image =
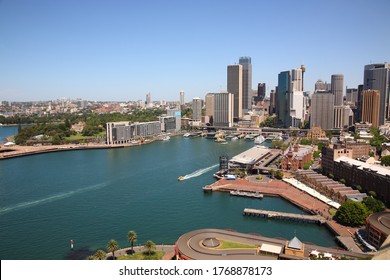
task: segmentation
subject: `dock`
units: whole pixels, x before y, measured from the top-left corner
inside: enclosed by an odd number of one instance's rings
[[[296,214],[281,212],[253,209],[245,208],[243,214],[244,215],[248,216],[252,216],[266,218],[270,218],[274,219],[292,221],[296,222],[313,223],[317,223],[322,224],[326,222],[325,218],[319,215],[314,215]]]
[[[263,194],[262,194],[258,192],[253,192],[241,191],[235,190],[237,191],[230,191],[230,195],[235,196],[245,197],[252,198],[259,198],[259,199],[263,198]]]

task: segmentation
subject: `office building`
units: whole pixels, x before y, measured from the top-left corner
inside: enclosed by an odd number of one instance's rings
[[[356,105],[357,105],[358,101],[358,89],[354,88],[347,88],[346,91],[346,101],[351,104]]]
[[[383,64],[374,64],[366,65],[364,69],[364,79],[363,90],[379,90],[380,94],[380,99],[379,120],[379,125],[383,125],[388,117],[390,112],[389,107],[389,102],[390,80],[390,64],[385,63]]]
[[[343,104],[343,100],[344,94],[343,96],[344,84],[344,76],[341,74],[335,74],[331,76],[331,91],[334,96],[334,105],[337,106],[342,106]]]
[[[311,101],[311,115],[310,126],[311,128],[315,127],[319,127],[324,130],[333,129],[334,117],[334,111],[333,107],[334,101],[334,95],[329,91],[316,91],[313,95]]]
[[[266,84],[264,83],[258,83],[257,94],[254,98],[255,103],[263,101],[265,97],[266,93]]]
[[[289,106],[290,102],[289,98],[290,92],[291,78],[290,71],[285,71],[278,74],[278,82],[277,103],[277,110],[278,122],[284,126],[287,127],[289,122]]]
[[[276,113],[277,101],[277,86],[275,90],[271,90],[270,95],[270,105],[269,114],[270,116]]]
[[[208,93],[205,97],[205,106],[206,108],[205,115],[209,117],[210,121],[213,119],[214,113],[215,95],[215,93]]]
[[[228,92],[233,94],[234,98],[234,111],[233,115],[236,120],[238,121],[238,119],[242,117],[243,113],[242,112],[243,105],[242,107],[243,92],[242,94],[243,84],[243,76],[242,65],[238,64],[234,64],[236,65],[228,65],[227,68],[227,90]]]
[[[201,120],[202,112],[202,100],[198,97],[197,97],[193,99],[192,108],[193,113],[192,118],[195,121],[199,121]]]
[[[362,122],[367,122],[372,124],[372,127],[378,128],[379,126],[380,103],[380,91],[378,90],[363,90],[362,97]]]
[[[330,91],[331,89],[331,85],[326,82],[323,82],[320,78],[315,84],[315,91]]]
[[[252,70],[251,57],[240,57],[239,60],[239,64],[242,65],[242,109],[244,114],[251,110],[252,104]]]
[[[146,93],[146,99],[145,103],[146,107],[151,107],[152,106],[151,102],[152,103],[151,99],[151,95],[150,91],[147,95]]]
[[[214,125],[217,126],[231,127],[233,126],[233,122],[234,100],[234,95],[231,93],[221,92],[223,93],[217,93],[214,95],[215,99],[214,108]]]
[[[176,126],[175,131],[177,132],[181,130],[181,110],[177,109],[167,109],[167,116],[176,118],[175,119],[175,122]]]
[[[334,128],[339,129],[341,129],[345,127],[349,127],[353,125],[353,112],[350,106],[334,106]]]

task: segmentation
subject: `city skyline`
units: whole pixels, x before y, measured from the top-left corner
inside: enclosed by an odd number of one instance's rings
[[[326,5],[307,1],[295,2],[283,1],[276,3],[257,1],[217,1],[209,2],[203,1],[169,2],[147,1],[136,2],[120,1],[113,3],[106,1],[69,1],[63,2],[38,0],[33,2],[27,1],[1,1],[0,6],[0,53],[0,100],[15,101],[33,101],[58,99],[64,97],[74,99],[123,101],[144,99],[146,94],[150,92],[153,100],[179,100],[179,93],[183,89],[187,102],[198,96],[204,96],[208,93],[226,90],[226,66],[240,62],[238,57],[249,56],[252,61],[252,89],[256,89],[258,83],[267,83],[267,97],[278,82],[278,73],[299,67],[303,63],[306,67],[304,89],[313,92],[315,83],[319,79],[330,82],[332,74],[339,73],[344,75],[344,87],[354,88],[363,83],[364,66],[373,63],[390,62],[390,56],[386,48],[390,42],[390,37],[386,28],[386,12],[390,7],[390,2],[385,0],[344,2],[327,1]],[[298,22],[294,31],[288,28],[290,22]],[[229,20],[241,15],[245,20]],[[237,12],[244,9],[251,11],[246,14]],[[370,15],[375,16],[375,22],[370,20]],[[320,19],[325,18],[332,18],[329,22]]]

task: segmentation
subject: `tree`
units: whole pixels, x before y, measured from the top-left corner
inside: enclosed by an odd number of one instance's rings
[[[128,242],[132,243],[131,244],[131,250],[132,254],[134,253],[133,246],[134,242],[137,241],[137,235],[135,231],[129,231],[128,234]]]
[[[106,258],[106,252],[102,250],[98,250],[94,255],[95,259],[100,260],[105,260]]]
[[[366,197],[364,198],[363,199],[363,203],[369,211],[373,213],[380,212],[385,210],[385,206],[382,201],[379,200],[372,197]]]
[[[154,254],[155,248],[156,250],[156,245],[153,241],[149,240],[145,243],[144,247],[146,251],[149,255],[150,256],[153,252]]]
[[[343,203],[337,211],[335,217],[342,223],[346,225],[353,226],[360,226],[365,224],[366,218],[369,214],[367,209],[365,205],[363,203],[357,202],[351,200],[347,200],[347,201]]]
[[[107,247],[106,245],[108,251],[111,252],[112,252],[113,260],[115,259],[115,254],[114,256],[115,251],[119,249],[119,246],[117,241],[113,239],[112,239],[107,243]]]
[[[386,155],[388,156],[383,156],[381,159],[381,165],[388,166],[390,166],[390,155]]]
[[[275,178],[279,180],[281,180],[282,179],[284,175],[283,172],[282,172],[279,170],[278,169],[275,173]]]

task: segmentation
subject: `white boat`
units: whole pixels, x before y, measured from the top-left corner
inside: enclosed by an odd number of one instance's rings
[[[230,140],[235,141],[237,141],[239,138],[238,137],[234,137]]]
[[[264,136],[260,135],[258,136],[254,139],[254,143],[256,144],[260,144],[264,142],[265,140]]]
[[[129,143],[133,144],[139,144],[139,142],[134,140]]]
[[[190,135],[190,133],[186,133],[182,136],[185,137],[189,137]]]
[[[170,136],[165,136],[161,139],[164,141],[166,141],[170,140]]]

